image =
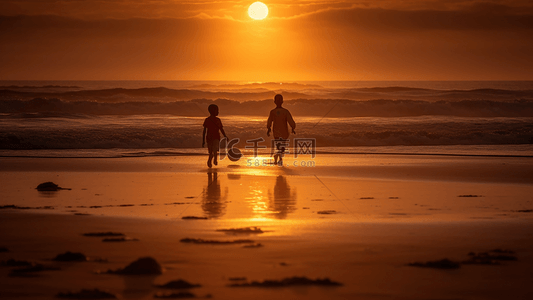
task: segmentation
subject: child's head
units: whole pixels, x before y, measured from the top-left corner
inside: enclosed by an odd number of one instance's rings
[[[211,104],[210,106],[209,104],[208,110],[211,116],[217,116],[219,112],[219,109],[217,105],[213,104]]]
[[[282,105],[283,101],[283,96],[280,94],[276,94],[278,95],[275,95],[274,99],[274,103],[279,107]]]

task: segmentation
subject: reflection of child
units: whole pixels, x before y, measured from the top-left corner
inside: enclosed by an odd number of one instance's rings
[[[219,149],[220,137],[219,131],[227,138],[226,134],[225,134],[221,120],[217,116],[219,112],[218,106],[212,103],[208,108],[210,115],[208,118],[206,118],[203,124],[202,147],[204,147],[206,142],[208,148],[209,156],[207,164],[210,169],[212,166],[212,160],[215,165],[218,165],[217,157]]]
[[[271,131],[273,131],[274,138],[275,140],[279,140],[279,142],[276,142],[276,147],[279,152],[278,154],[274,155],[275,164],[277,164],[279,159],[281,165],[285,147],[282,145],[285,144],[289,136],[289,132],[287,122],[291,127],[292,133],[296,134],[295,133],[296,124],[288,110],[282,107],[283,99],[283,95],[277,94],[274,99],[274,103],[276,104],[276,108],[270,111],[269,117],[267,121],[267,136],[270,136]],[[271,128],[273,124],[273,130]]]

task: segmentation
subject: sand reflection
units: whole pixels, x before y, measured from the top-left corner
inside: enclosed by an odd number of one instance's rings
[[[294,212],[296,209],[296,191],[293,189],[291,192],[291,188],[287,181],[285,176],[280,175],[276,177],[276,182],[274,187],[273,192],[269,191],[269,209],[272,213],[269,215],[278,219],[286,219],[288,214]]]
[[[205,214],[209,218],[218,218],[224,215],[226,207],[226,200],[228,195],[228,191],[227,186],[224,191],[224,195],[222,195],[222,190],[218,178],[218,174],[216,170],[210,171],[207,172],[208,178],[208,182],[206,188],[204,188],[202,204],[202,208]]]
[[[269,186],[260,181],[253,181],[249,182],[249,191],[245,198],[252,212],[254,218],[260,217],[283,219],[287,218],[288,214],[296,210],[296,191],[290,187],[285,176],[279,175],[276,179],[273,189]]]

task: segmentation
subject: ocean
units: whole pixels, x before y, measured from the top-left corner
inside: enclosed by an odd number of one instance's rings
[[[247,153],[251,153],[252,140],[262,139],[261,146],[270,146],[270,140],[266,135],[266,121],[269,111],[274,108],[273,97],[280,92],[285,98],[284,107],[290,110],[297,124],[296,133],[291,138],[314,139],[317,153],[374,153],[505,156],[533,156],[533,81],[413,81],[399,82],[370,81],[282,82],[166,81],[0,81],[0,156],[41,157],[97,157],[203,155],[207,151],[201,148],[202,122],[208,115],[207,106],[215,102],[220,108],[219,116],[229,137],[240,141],[235,145]]]

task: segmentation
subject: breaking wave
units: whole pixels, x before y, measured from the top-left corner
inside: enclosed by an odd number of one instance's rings
[[[308,138],[315,138],[319,147],[358,146],[476,145],[533,144],[533,119],[521,117],[517,118],[474,118],[439,116],[424,116],[420,117],[382,118],[377,117],[343,118],[297,117],[297,135],[291,137]],[[22,119],[0,118],[0,144],[2,149],[109,149],[113,148],[136,149],[161,148],[196,148],[201,146],[202,125],[204,117],[180,117],[167,115],[135,116],[91,116],[83,118],[70,118],[50,116],[46,118],[27,118]],[[241,140],[240,147],[246,146],[246,140],[264,138],[267,144],[269,139],[266,135],[266,117],[221,116],[226,132],[230,138],[237,138]]]
[[[265,135],[267,115],[274,105],[272,100],[275,94],[282,93],[285,99],[284,107],[290,110],[298,125],[296,137],[315,138],[319,147],[479,145],[518,145],[533,144],[533,96],[532,83],[491,83],[493,88],[458,89],[463,83],[438,83],[452,87],[444,89],[422,87],[429,84],[424,83],[417,87],[398,86],[356,87],[332,87],[327,85],[288,83],[217,84],[180,83],[182,86],[158,87],[149,82],[133,82],[126,88],[112,82],[94,83],[79,82],[51,84],[4,84],[0,89],[0,149],[26,150],[33,149],[180,149],[201,147],[202,120],[208,115],[207,108],[210,104],[217,104],[228,136],[241,139],[240,147],[247,146],[245,141],[262,137],[268,141]]]
[[[503,101],[483,100],[435,101],[413,100],[372,100],[364,101],[354,100],[312,99],[297,99],[285,101],[284,106],[288,108],[294,116],[360,117],[402,117],[432,115],[437,116],[488,117],[533,117],[533,100],[517,100]],[[135,115],[168,114],[178,116],[206,116],[208,105],[215,104],[219,106],[221,115],[247,115],[254,116],[267,114],[273,107],[272,100],[252,101],[243,102],[223,99],[213,100],[202,99],[166,102],[144,101],[110,103],[94,101],[66,101],[58,99],[51,99],[37,98],[30,100],[6,100],[0,101],[0,113],[16,117],[34,117],[63,116],[102,115]]]

